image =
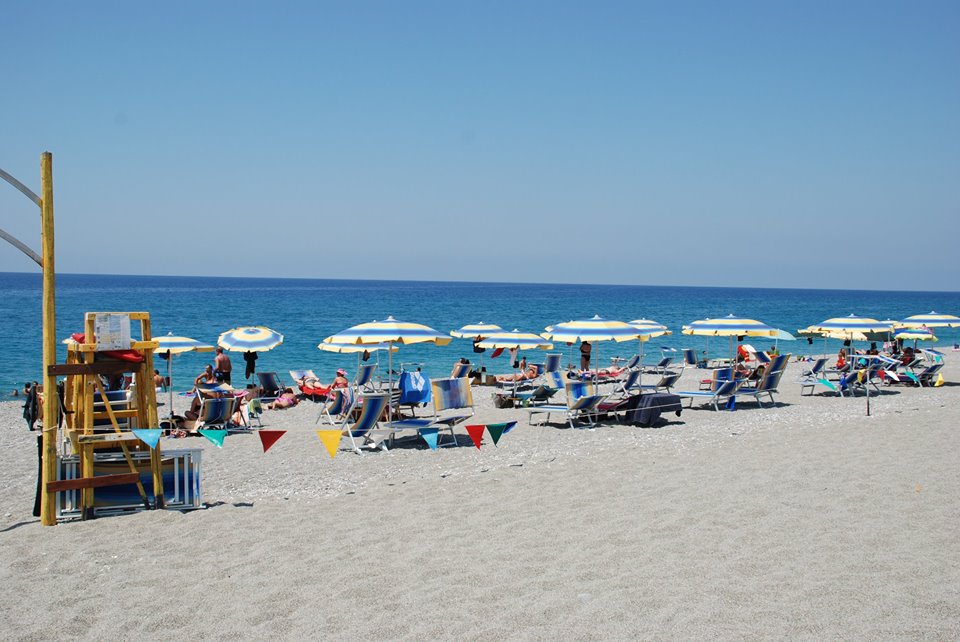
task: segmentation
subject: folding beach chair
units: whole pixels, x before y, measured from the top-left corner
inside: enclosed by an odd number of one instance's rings
[[[738,390],[742,384],[744,380],[729,380],[727,381],[719,382],[716,389],[708,391],[679,391],[673,394],[683,398],[689,398],[691,408],[694,399],[701,399],[703,404],[712,404],[715,410],[719,410],[719,402],[724,399],[728,401],[736,395]]]
[[[527,407],[529,424],[533,425],[533,418],[535,414],[544,414],[545,418],[542,424],[548,423],[551,414],[563,414],[571,428],[576,428],[576,422],[583,419],[591,429],[597,424],[598,405],[604,399],[604,395],[595,394],[595,389],[593,384],[585,382],[568,382],[565,387],[566,391],[566,405],[553,405],[549,404]]]
[[[690,348],[682,348],[683,360],[683,368],[688,366],[696,368],[706,368],[706,358],[698,359],[695,350]]]
[[[770,399],[771,404],[776,404],[773,395],[778,392],[778,386],[784,370],[767,372],[758,382],[756,386],[751,387],[741,386],[736,395],[752,396],[757,402],[760,407],[764,407],[759,395],[768,395]]]
[[[338,422],[342,416],[346,414],[351,408],[353,404],[354,396],[353,391],[349,388],[339,388],[332,391],[331,397],[328,402],[322,405],[321,410],[315,422],[319,423],[322,418],[326,417],[325,423],[334,424]]]
[[[225,396],[213,398],[203,398],[198,412],[198,416],[194,428],[195,431],[211,426],[221,426],[226,429],[233,427],[232,417],[238,405],[238,398],[233,396]]]
[[[375,388],[373,383],[374,379],[374,374],[377,368],[377,364],[362,364],[358,370],[357,374],[353,383],[354,392],[373,392]]]
[[[636,387],[642,392],[646,391],[651,392],[670,392],[670,389],[674,386],[681,376],[678,372],[674,374],[664,374],[656,384],[647,384]]]
[[[467,377],[470,372],[471,364],[472,363],[468,362],[459,361],[454,363],[450,378],[458,378]]]
[[[360,446],[357,442],[357,438],[362,438],[368,444],[377,445],[372,435],[378,428],[380,419],[383,415],[387,405],[388,395],[383,393],[362,394],[358,400],[361,409],[359,417],[351,423],[349,412],[343,419],[341,426],[350,440],[353,452],[361,454]]]
[[[435,379],[431,383],[434,413],[432,417],[405,419],[389,422],[385,427],[390,431],[389,441],[392,446],[398,432],[414,430],[432,449],[446,444],[440,441],[439,433],[442,429],[448,433],[450,440],[447,445],[456,445],[456,439],[453,430],[454,426],[472,417],[474,413],[471,385],[468,378]]]
[[[277,372],[258,372],[257,375],[261,390],[260,399],[273,400],[280,396],[284,388],[280,381]]]
[[[545,361],[543,365],[542,374],[557,372],[559,372],[561,367],[562,353],[547,353],[545,357]]]
[[[809,389],[811,397],[817,385],[821,385],[835,392],[837,391],[836,385],[825,378],[824,371],[827,359],[822,357],[815,360],[809,368],[803,371],[797,381],[801,386],[801,397],[805,389]]]

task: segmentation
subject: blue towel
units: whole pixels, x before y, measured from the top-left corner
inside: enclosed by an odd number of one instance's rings
[[[399,404],[428,403],[431,399],[431,388],[429,378],[424,376],[419,372],[402,372],[398,383],[401,392]]]

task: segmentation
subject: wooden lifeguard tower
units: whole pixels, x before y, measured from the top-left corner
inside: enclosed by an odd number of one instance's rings
[[[85,314],[84,334],[68,342],[67,363],[48,366],[51,375],[66,376],[63,394],[64,432],[59,455],[70,449],[79,457],[79,477],[46,481],[42,490],[51,504],[56,501],[56,492],[81,490],[81,519],[94,517],[95,489],[110,486],[135,484],[145,508],[163,508],[164,500],[160,444],[151,449],[132,430],[158,427],[156,393],[153,378],[153,351],[159,346],[152,338],[149,312],[89,312]],[[122,452],[129,472],[96,475],[97,453],[108,449]],[[151,505],[132,453],[150,450],[149,458],[154,501]],[[103,380],[122,380],[127,377],[132,381],[129,389],[111,393]],[[139,324],[139,337],[131,337],[131,324]],[[56,391],[46,391],[45,403],[56,399]]]

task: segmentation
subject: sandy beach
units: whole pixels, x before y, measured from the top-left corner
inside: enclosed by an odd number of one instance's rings
[[[478,451],[459,427],[459,447],[430,451],[421,443],[358,455],[344,450],[331,460],[313,430],[319,406],[307,401],[290,410],[265,412],[264,427],[289,431],[265,454],[256,435],[230,436],[221,450],[201,438],[163,439],[162,448],[200,448],[203,452],[203,510],[144,512],[43,528],[32,514],[36,464],[35,435],[25,430],[18,401],[0,403],[0,440],[7,459],[0,471],[0,626],[4,639],[303,639],[771,639],[957,639],[960,635],[960,479],[959,384],[930,388],[890,387],[872,399],[869,418],[864,397],[800,396],[798,363],[790,363],[774,408],[741,402],[734,413],[695,407],[653,428],[605,424],[592,431],[566,428],[557,421],[545,427],[529,426],[523,409],[494,409],[489,387],[476,387],[477,422],[521,421],[495,448],[488,437]],[[951,354],[943,374],[949,383],[960,380],[959,361]],[[703,371],[687,370],[678,389],[693,390]]]

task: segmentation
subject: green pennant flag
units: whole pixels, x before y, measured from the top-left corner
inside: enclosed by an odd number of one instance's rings
[[[197,432],[219,448],[223,447],[224,440],[227,435],[228,431],[223,429],[201,429]]]
[[[136,429],[132,430],[133,434],[152,449],[156,448],[163,431],[158,428],[156,429]]]
[[[487,424],[487,430],[490,435],[492,443],[497,446],[499,440],[503,434],[507,425],[509,425],[505,423],[501,423],[497,424]]]

